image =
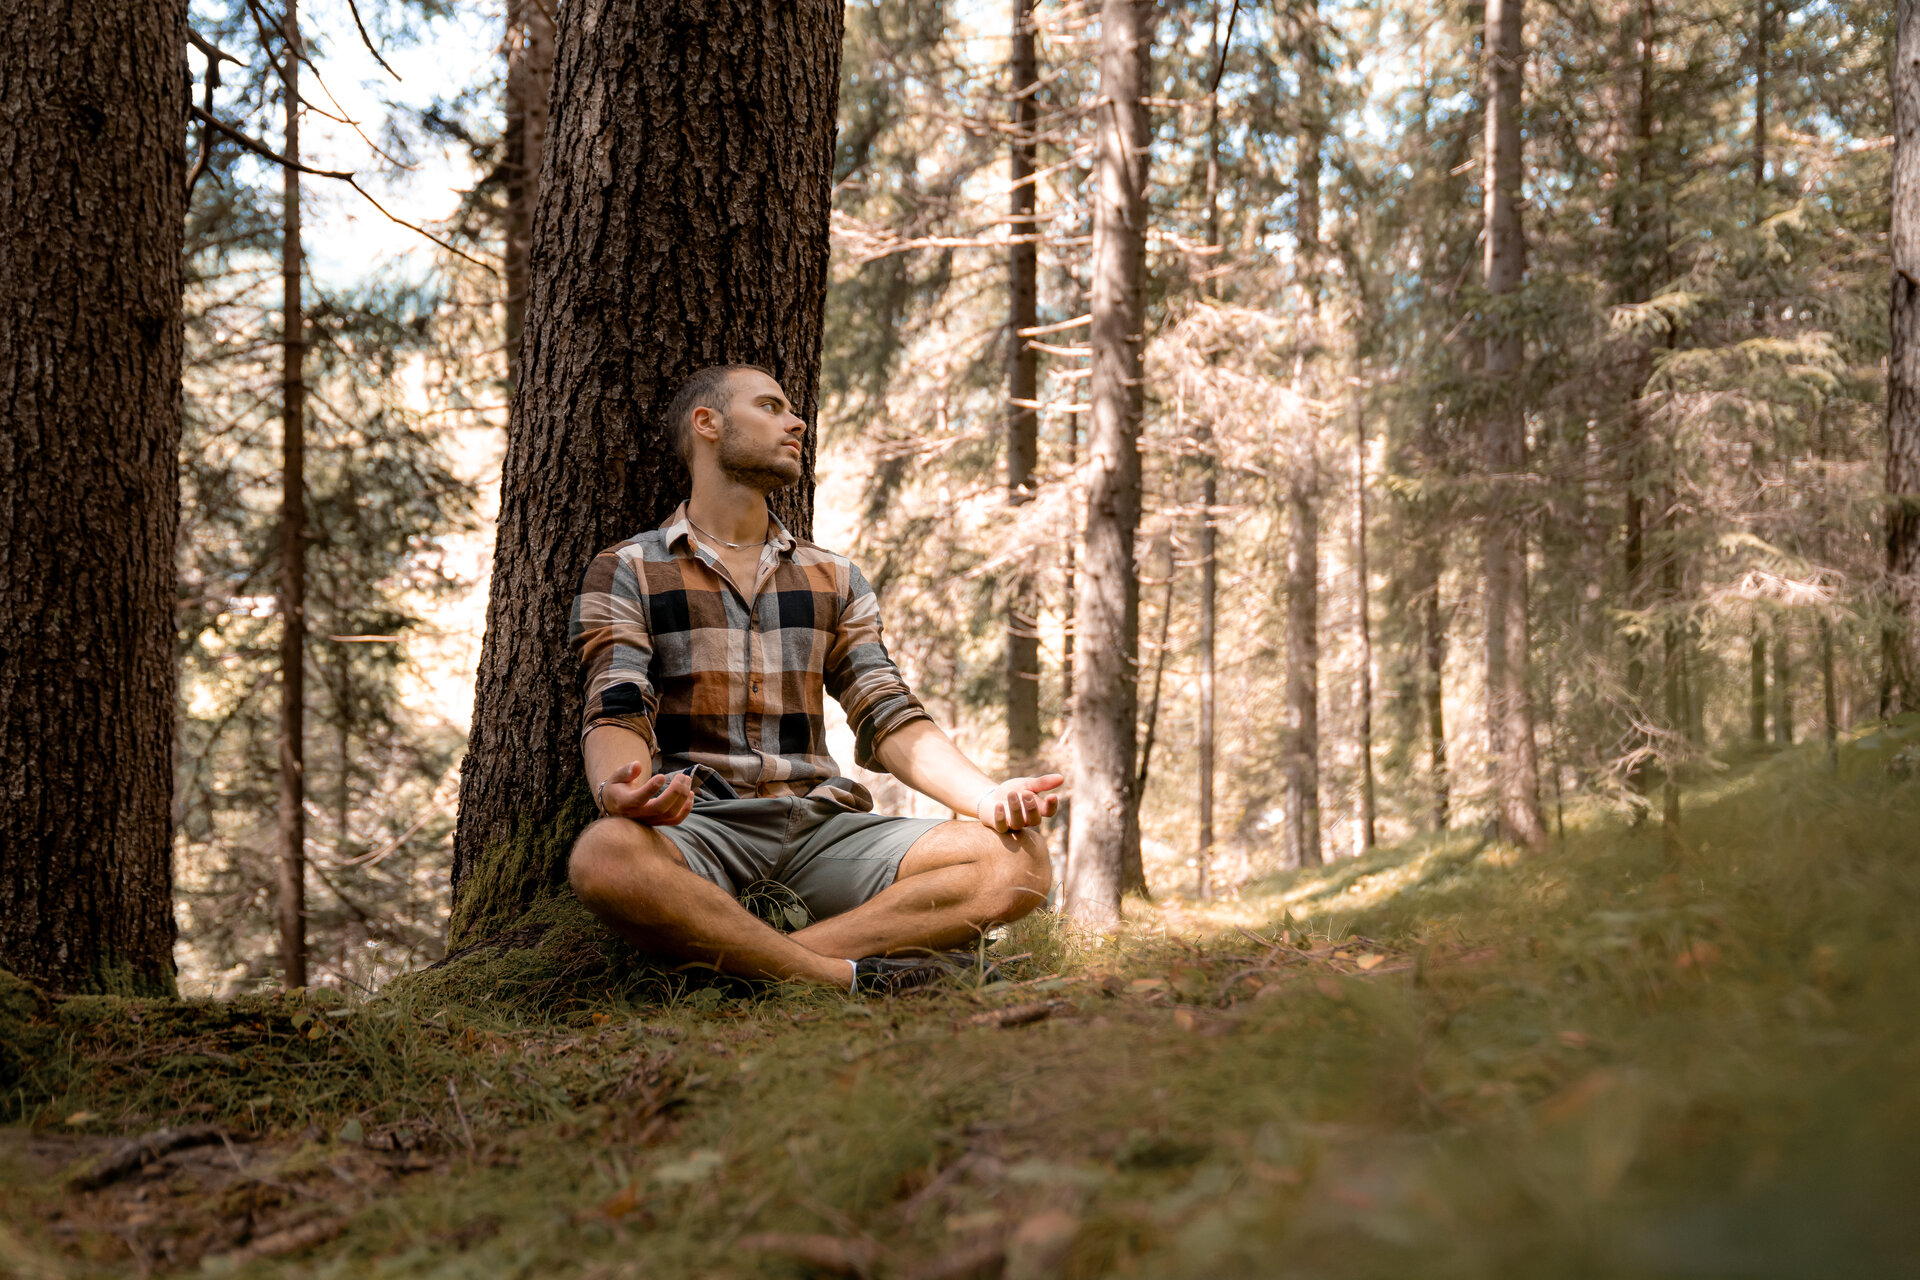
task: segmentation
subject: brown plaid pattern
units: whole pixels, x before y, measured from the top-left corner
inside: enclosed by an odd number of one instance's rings
[[[876,596],[849,559],[792,536],[776,521],[747,598],[733,587],[716,556],[697,542],[683,503],[665,525],[600,553],[586,570],[570,619],[570,645],[582,662],[585,687],[583,734],[602,724],[626,726],[653,745],[655,771],[707,764],[742,795],[805,795],[837,776],[839,768],[825,747],[823,690],[841,703],[856,734],[856,764],[878,770],[872,750],[883,737],[913,720],[929,718],[884,648]],[[863,787],[854,793],[856,807],[872,806]]]

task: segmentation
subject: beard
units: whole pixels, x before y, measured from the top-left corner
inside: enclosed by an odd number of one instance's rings
[[[723,475],[738,484],[766,495],[798,482],[803,472],[802,459],[788,451],[783,442],[767,446],[759,446],[749,441],[735,428],[730,416],[723,412],[723,427],[718,442],[716,461]]]

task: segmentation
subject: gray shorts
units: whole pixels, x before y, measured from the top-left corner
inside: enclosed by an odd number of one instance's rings
[[[894,882],[902,859],[918,838],[945,819],[909,819],[851,810],[829,797],[776,797],[717,799],[700,796],[688,817],[680,824],[652,828],[677,846],[694,872],[737,897],[757,882],[771,880],[792,889],[815,921],[844,912],[873,898]]]

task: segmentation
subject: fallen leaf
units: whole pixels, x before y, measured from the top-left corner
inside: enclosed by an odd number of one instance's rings
[[[619,1191],[597,1206],[596,1213],[612,1219],[621,1219],[631,1214],[640,1206],[641,1198],[638,1186],[630,1185]]]
[[[1165,990],[1169,988],[1170,984],[1165,978],[1150,977],[1133,980],[1129,985],[1129,990],[1137,994],[1142,994]]]
[[[1190,1032],[1195,1030],[1197,1023],[1196,1017],[1191,1010],[1179,1009],[1174,1012],[1174,1021],[1180,1029]]]
[[[612,1015],[604,1012],[597,1012],[592,1015],[592,1022],[596,1027],[603,1026],[611,1021]]]
[[[70,1126],[80,1126],[91,1122],[99,1118],[99,1113],[83,1110],[72,1114],[66,1118],[64,1123]]]
[[[1359,969],[1363,971],[1369,971],[1381,964],[1386,958],[1383,954],[1369,953],[1359,957],[1356,963]]]

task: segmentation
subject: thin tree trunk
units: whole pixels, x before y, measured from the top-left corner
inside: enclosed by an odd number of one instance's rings
[[[1218,463],[1211,417],[1204,417],[1194,432],[1202,469],[1202,505],[1197,532],[1200,567],[1200,599],[1198,603],[1198,846],[1196,860],[1196,897],[1201,901],[1213,900],[1212,856],[1214,843],[1215,663],[1217,583],[1215,508],[1218,498],[1217,485]],[[1209,99],[1207,168],[1206,173],[1207,244],[1216,250],[1220,246],[1219,177],[1220,116],[1217,79],[1223,66],[1225,49],[1220,31],[1220,0],[1214,0],[1212,11],[1213,36],[1211,42],[1217,81]],[[1218,274],[1209,274],[1201,290],[1204,297],[1218,297]],[[1217,271],[1217,259],[1208,259],[1208,272]]]
[[[1323,865],[1318,760],[1318,464],[1316,444],[1309,429],[1289,470],[1287,502],[1289,535],[1286,584],[1288,672],[1286,682],[1287,730],[1284,769],[1288,861],[1305,868]],[[1320,87],[1318,0],[1309,0],[1302,6],[1298,44],[1301,110],[1296,159],[1296,237],[1309,347],[1316,346],[1320,293],[1320,174],[1324,128]],[[1300,361],[1298,376],[1304,381],[1312,373],[1310,353]]]
[[[1156,736],[1166,664],[1170,646],[1170,635],[1176,577],[1176,558],[1170,534],[1162,536],[1162,564],[1164,571],[1164,592],[1160,632],[1154,658],[1154,678],[1142,738],[1140,761],[1136,783],[1136,795],[1144,798]]]
[[[1677,505],[1671,490],[1663,496],[1660,595],[1662,607],[1669,615],[1663,631],[1662,656],[1664,741],[1662,767],[1662,839],[1669,856],[1679,853],[1678,834],[1682,816],[1678,774],[1680,755],[1678,741],[1685,732],[1686,714],[1684,703],[1684,628],[1671,616],[1679,602],[1679,576],[1674,525]]]
[[[1376,813],[1375,778],[1372,755],[1372,643],[1369,614],[1370,589],[1367,552],[1366,453],[1366,435],[1363,407],[1356,405],[1355,528],[1355,545],[1359,666],[1359,750],[1361,770],[1360,822],[1360,847],[1363,854],[1376,846]]]
[[[1756,743],[1765,743],[1767,736],[1767,642],[1764,634],[1759,631],[1757,622],[1755,633],[1750,642],[1749,663],[1749,731],[1751,740]]]
[[[1486,675],[1490,759],[1493,767],[1495,824],[1502,837],[1536,850],[1545,846],[1546,832],[1539,808],[1538,775],[1528,684],[1528,594],[1525,523],[1515,483],[1527,467],[1525,429],[1519,381],[1525,346],[1513,320],[1499,315],[1486,343],[1485,371],[1494,385],[1494,401],[1487,414],[1485,430],[1486,459],[1495,490],[1485,529],[1487,598]],[[1525,272],[1525,248],[1521,222],[1522,0],[1487,0],[1485,276],[1487,291],[1496,301],[1520,288]]]
[[[1034,168],[1038,84],[1032,0],[1013,0],[1012,75],[1014,141],[1010,149],[1010,230],[1015,242],[1009,247],[1010,290],[1008,349],[1007,487],[1009,504],[1018,505],[1030,501],[1038,448],[1038,353],[1023,332],[1037,326],[1038,290]],[[1032,773],[1040,750],[1038,602],[1034,575],[1024,567],[1013,582],[1007,616],[1006,682],[1007,756],[1010,773]]]
[[[1121,894],[1142,885],[1134,769],[1137,698],[1138,589],[1133,546],[1140,513],[1139,427],[1141,418],[1148,148],[1148,73],[1156,7],[1151,0],[1103,0],[1100,42],[1100,86],[1096,147],[1098,175],[1092,258],[1092,412],[1084,557],[1078,580],[1074,796],[1065,899],[1067,913],[1082,924],[1107,928],[1118,921]]]
[[[1920,0],[1898,0],[1892,78],[1894,129],[1890,302],[1891,346],[1889,361],[1886,489],[1889,499],[1886,541],[1890,623],[1883,635],[1882,716],[1920,710]]]
[[[1830,764],[1837,766],[1837,736],[1839,728],[1836,682],[1834,646],[1831,622],[1823,615],[1818,622],[1823,709],[1823,730]]]
[[[1418,572],[1421,598],[1422,650],[1425,666],[1423,694],[1428,738],[1433,830],[1443,834],[1450,825],[1450,794],[1444,708],[1445,627],[1440,598],[1440,574],[1437,550],[1424,546],[1417,554],[1421,563]]]
[[[534,225],[521,389],[512,407],[486,637],[478,672],[474,725],[462,773],[451,946],[509,926],[532,902],[564,888],[566,848],[594,809],[581,778],[578,677],[566,643],[568,613],[580,574],[598,551],[657,524],[685,494],[686,474],[668,446],[662,411],[681,383],[698,368],[736,360],[770,367],[804,419],[815,416],[828,255],[831,174],[843,8],[830,0],[569,0],[558,11],[553,114]],[[803,480],[772,498],[777,516],[799,537],[811,535],[814,434],[809,431]]]
[[[1775,742],[1780,745],[1792,745],[1795,739],[1790,638],[1783,621],[1773,640],[1774,718]]]
[[[56,993],[172,994],[171,836],[175,699],[175,603],[187,114],[185,0],[133,4],[0,0],[0,205],[7,222],[0,246],[0,674],[0,967]]]
[[[503,265],[505,296],[505,340],[510,388],[519,384],[519,352],[524,325],[527,294],[527,260],[549,120],[554,48],[554,29],[550,0],[507,0],[505,46],[507,59],[503,173],[505,178],[506,226]]]
[[[1285,695],[1288,712],[1289,741],[1285,762],[1287,845],[1288,861],[1299,867],[1322,866],[1318,773],[1317,510],[1309,490],[1296,485],[1288,497],[1288,544],[1286,574],[1287,618],[1287,669]]]
[[[298,169],[283,165],[282,268],[283,301],[282,352],[283,433],[282,492],[278,541],[279,561],[278,610],[282,624],[280,644],[281,708],[278,751],[277,920],[282,981],[288,988],[305,987],[307,980],[305,880],[305,796],[304,705],[306,610],[304,471],[304,357],[306,345],[302,292],[301,187]],[[286,0],[282,30],[281,82],[285,113],[284,155],[299,162],[299,63],[302,50],[296,0]]]

